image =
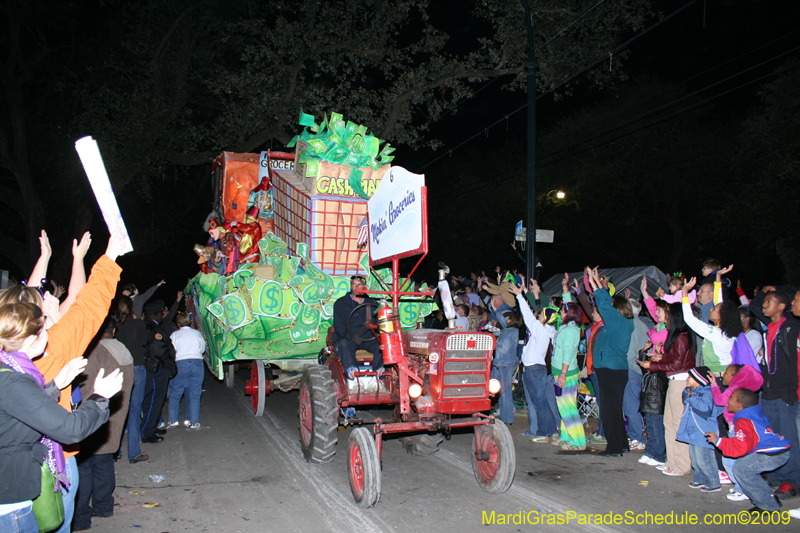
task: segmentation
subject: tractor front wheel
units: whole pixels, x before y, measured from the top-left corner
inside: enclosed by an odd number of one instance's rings
[[[338,426],[338,403],[331,372],[327,367],[320,365],[310,365],[305,367],[300,383],[299,406],[298,412],[302,450],[305,460],[310,463],[324,463],[329,462],[334,454],[338,438],[337,432]]]
[[[481,488],[490,493],[501,493],[507,491],[513,480],[515,472],[515,449],[511,434],[508,429],[502,421],[495,419],[493,424],[475,426],[474,431],[472,464],[475,476]]]
[[[251,401],[253,412],[256,417],[260,417],[263,415],[267,390],[267,382],[265,378],[265,372],[264,363],[260,360],[253,360],[251,368],[251,378],[248,383],[249,387],[246,387],[246,393],[251,394]]]
[[[375,440],[372,434],[367,428],[361,427],[355,429],[351,432],[348,442],[348,453],[347,458],[349,479],[352,493],[357,504],[362,507],[367,508],[373,507],[379,501],[381,490],[381,468],[380,461]]]

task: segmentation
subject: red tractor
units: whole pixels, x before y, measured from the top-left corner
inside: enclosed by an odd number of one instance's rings
[[[375,335],[380,343],[385,367],[380,374],[367,368],[356,373],[357,380],[346,381],[343,367],[337,356],[329,333],[327,347],[320,356],[320,364],[305,367],[300,384],[299,421],[302,448],[305,459],[312,464],[329,462],[336,450],[339,423],[359,425],[350,434],[347,447],[347,461],[350,485],[356,503],[363,507],[372,507],[379,501],[381,490],[381,454],[384,435],[393,434],[416,434],[404,439],[403,446],[418,453],[432,453],[443,439],[439,434],[447,434],[454,428],[473,427],[472,461],[475,477],[482,488],[491,493],[502,493],[510,487],[515,473],[515,448],[510,432],[500,420],[486,414],[490,409],[491,397],[499,391],[499,382],[490,378],[495,339],[491,333],[462,331],[451,328],[445,330],[415,329],[402,331],[396,312],[401,297],[416,296],[432,296],[432,293],[404,292],[398,288],[398,259],[393,257],[393,282],[391,291],[366,291],[367,294],[392,295],[392,307],[382,303],[377,310],[377,325],[366,324],[364,330],[354,335]],[[354,419],[355,407],[392,408],[394,413],[389,421],[377,418],[371,421]]]

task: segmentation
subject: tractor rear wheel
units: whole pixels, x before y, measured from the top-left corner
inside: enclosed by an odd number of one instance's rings
[[[304,369],[300,384],[299,407],[298,411],[301,442],[304,458],[308,463],[325,463],[330,461],[335,452],[338,437],[337,433],[338,425],[338,403],[333,381],[330,370],[326,367],[321,365],[309,365]]]
[[[515,449],[511,434],[506,426],[502,421],[495,419],[493,423],[486,426],[482,425],[475,426],[474,431],[472,464],[475,476],[481,488],[490,493],[501,493],[507,491],[513,480],[515,472]]]
[[[357,504],[362,507],[367,508],[373,507],[379,501],[381,490],[381,466],[374,435],[366,428],[360,427],[355,429],[351,432],[348,442],[348,452],[347,456],[349,481],[352,493]]]

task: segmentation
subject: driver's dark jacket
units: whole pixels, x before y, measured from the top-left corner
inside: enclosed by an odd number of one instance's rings
[[[334,335],[332,340],[337,341],[343,339],[349,340],[347,324],[348,317],[353,309],[359,305],[352,297],[352,293],[349,292],[334,303],[333,314]],[[367,306],[354,313],[350,320],[350,329],[355,335],[362,330],[366,321]],[[377,311],[378,305],[374,299],[365,296],[363,303],[370,303],[375,307],[372,307],[373,314]]]

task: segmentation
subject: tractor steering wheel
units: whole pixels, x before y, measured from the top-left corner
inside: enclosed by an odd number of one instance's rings
[[[370,308],[377,306],[372,302],[364,302],[353,308],[348,316],[347,323],[347,329],[348,335],[351,341],[358,346],[369,340],[369,334],[371,333],[376,340],[380,340],[376,332],[377,328],[377,325],[371,321],[372,312]],[[354,333],[351,321],[354,314],[362,308],[366,308],[366,320],[363,325],[358,331]]]

